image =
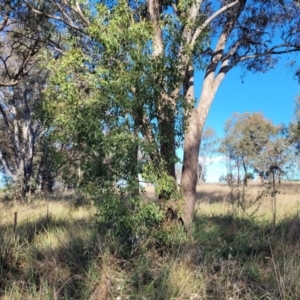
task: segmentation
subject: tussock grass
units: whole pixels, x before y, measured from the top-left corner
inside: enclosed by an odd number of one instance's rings
[[[119,299],[159,299],[288,299],[300,299],[300,218],[297,213],[299,206],[298,196],[300,191],[300,185],[290,184],[282,186],[278,199],[278,217],[275,229],[271,227],[270,199],[263,199],[256,216],[250,218],[231,209],[231,205],[227,200],[229,189],[224,185],[202,185],[198,190],[199,201],[191,235],[185,235],[180,228],[174,230],[165,243],[154,236],[153,240],[145,241],[125,256],[120,255],[121,246],[113,237],[100,235],[98,226],[95,222],[95,209],[86,203],[78,207],[69,195],[66,199],[54,197],[49,200],[50,214],[48,220],[43,214],[20,224],[17,235],[13,235],[11,231],[12,220],[8,218],[0,218],[0,299],[56,299]],[[36,212],[36,208],[45,201],[37,200],[29,205],[14,205],[2,204],[0,211],[2,216],[24,209],[31,214]],[[258,190],[257,186],[251,185],[249,191],[254,197]],[[147,200],[152,199],[155,194],[148,192]]]

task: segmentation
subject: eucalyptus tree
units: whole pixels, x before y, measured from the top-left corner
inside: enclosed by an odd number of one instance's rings
[[[161,25],[166,15],[173,20],[178,29],[178,47],[176,53],[178,63],[177,69],[183,77],[181,84],[185,98],[194,108],[189,117],[189,124],[185,132],[183,169],[181,181],[185,203],[184,218],[185,223],[189,224],[192,220],[195,203],[197,176],[197,163],[203,128],[212,102],[220,84],[230,70],[239,65],[250,71],[259,72],[265,72],[276,64],[279,55],[299,51],[300,47],[299,36],[299,7],[292,1],[252,1],[248,0],[226,1],[185,1],[173,2],[169,4],[169,15],[165,10],[165,3],[154,0],[147,2],[150,19],[155,29],[153,40],[154,52],[158,55],[165,55],[168,44],[164,39],[164,29]],[[199,70],[199,59],[207,64],[200,64],[204,69],[204,76],[200,83],[196,81],[195,72]],[[202,89],[198,100],[195,105],[194,85],[201,85]],[[203,43],[203,36],[206,32],[210,35],[207,43]],[[176,95],[176,90],[170,95]]]
[[[46,40],[51,44],[50,32],[53,27],[44,16],[38,16],[31,11],[23,8],[19,1],[2,1],[0,4],[0,14],[1,18],[0,31],[1,32],[0,39],[1,46],[0,53],[0,87],[11,87],[17,85],[28,78],[32,69],[36,68],[38,60],[38,53],[43,46]]]
[[[187,204],[185,214],[186,222],[190,222],[193,214],[195,199],[195,194],[196,174],[195,163],[199,150],[203,127],[212,102],[220,84],[230,70],[239,65],[243,66],[247,70],[257,72],[265,72],[276,64],[279,55],[299,50],[299,9],[293,1],[286,1],[284,5],[279,1],[219,1],[217,6],[211,1],[199,1],[202,7],[206,6],[210,11],[209,15],[206,20],[211,20],[211,40],[210,44],[202,54],[207,55],[208,63],[205,69],[201,93],[197,104],[191,116],[189,126],[186,132],[185,138],[184,155],[184,169],[182,178],[185,200]],[[222,9],[223,13],[216,16]],[[196,29],[195,32],[200,31]]]
[[[183,116],[188,124],[185,129],[183,169],[181,183],[185,203],[184,220],[188,227],[192,219],[195,204],[198,158],[203,128],[212,102],[220,84],[230,70],[239,65],[250,71],[265,72],[276,64],[279,55],[299,51],[299,8],[294,1],[262,0],[257,1],[249,0],[217,1],[202,0],[190,1],[166,1],[150,0],[146,2],[128,2],[121,13],[125,15],[131,12],[133,22],[148,25],[152,30],[147,41],[148,50],[140,53],[148,53],[158,68],[152,74],[155,84],[160,84],[160,88],[156,92],[156,114],[159,113],[155,123],[140,117],[140,122],[148,124],[146,137],[150,138],[153,132],[159,132],[158,152],[165,161],[167,172],[172,177],[175,173],[174,164],[176,160],[175,151],[177,134],[176,133],[177,100],[184,97]],[[80,36],[83,42],[90,33],[97,33],[100,40],[112,41],[110,46],[104,46],[100,41],[93,43],[93,49],[100,47],[104,52],[111,47],[115,47],[114,31],[108,32],[103,26],[109,19],[109,14],[114,12],[118,5],[114,3],[56,0],[50,2],[26,0],[22,2],[24,7],[37,15],[48,18],[72,35]],[[202,86],[199,98],[195,103],[194,85]],[[204,69],[204,77],[200,79],[194,75],[199,69]],[[172,71],[166,76],[161,76],[160,71],[165,70],[167,65]],[[82,43],[82,51],[87,51]],[[134,39],[140,39],[137,33]],[[120,27],[113,30],[119,31]],[[124,57],[129,56],[123,53]],[[123,55],[117,51],[118,55]]]
[[[39,32],[28,26],[24,26],[23,20],[13,10],[11,2],[5,2],[5,5],[0,7],[3,14],[0,40],[1,44],[0,55],[0,124],[1,128],[0,157],[0,164],[2,173],[6,174],[15,184],[16,192],[23,200],[26,194],[34,185],[33,169],[35,152],[38,141],[44,130],[42,124],[36,117],[36,109],[41,100],[41,95],[45,84],[45,80],[47,73],[38,67],[39,61],[38,54],[42,46],[41,36]],[[30,11],[28,14],[24,13],[23,18],[30,15]]]
[[[220,151],[227,157],[230,174],[235,175],[236,179],[239,184],[243,181],[244,185],[247,185],[248,174],[254,172],[258,174],[263,184],[266,177],[272,173],[276,173],[279,179],[292,163],[292,156],[293,152],[291,148],[291,143],[289,139],[285,134],[282,126],[275,126],[271,121],[266,119],[261,113],[250,114],[250,113],[239,114],[235,113],[231,118],[226,121],[225,128],[225,135],[221,144]]]
[[[0,124],[1,127],[0,158],[1,171],[8,176],[12,181],[16,183],[21,192],[21,198],[24,198],[29,189],[35,186],[33,174],[34,164],[34,159],[36,156],[36,150],[39,139],[44,132],[44,128],[39,120],[35,118],[36,110],[36,106],[40,100],[40,96],[42,92],[44,82],[42,80],[44,73],[38,72],[28,78],[17,85],[10,87],[1,88],[0,93],[0,109],[1,113]]]

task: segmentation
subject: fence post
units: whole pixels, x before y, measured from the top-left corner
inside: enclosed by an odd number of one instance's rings
[[[17,222],[17,216],[18,212],[15,212],[14,215],[14,224],[13,233],[16,234]]]
[[[47,220],[46,218],[47,222],[48,224],[49,218],[49,201],[47,201]]]

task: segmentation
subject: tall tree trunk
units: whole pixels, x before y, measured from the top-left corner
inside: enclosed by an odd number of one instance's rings
[[[213,57],[212,55],[211,60],[206,69],[206,72],[202,87],[202,90],[198,107],[193,111],[189,120],[189,124],[185,135],[184,152],[183,167],[181,185],[185,202],[185,206],[183,215],[183,219],[186,228],[189,228],[193,218],[196,197],[197,171],[198,158],[203,128],[212,102],[219,86],[225,75],[232,67],[229,62],[230,55],[223,57],[223,54],[226,47],[226,43],[235,25],[236,21],[244,8],[246,1],[233,2],[229,5],[224,6],[224,10],[239,3],[235,15],[231,18],[228,21],[217,41]],[[193,82],[190,88],[186,90],[186,96],[188,101],[193,98],[190,92],[193,88]],[[191,82],[193,76],[189,76],[188,80],[184,80]],[[232,51],[235,50],[233,46]]]
[[[208,71],[203,82],[202,91],[198,107],[192,111],[189,121],[188,127],[185,133],[183,165],[181,181],[181,186],[185,203],[183,214],[183,220],[186,228],[188,229],[193,219],[196,200],[196,193],[198,169],[198,159],[202,135],[203,130],[208,113],[218,87],[225,75],[224,73],[219,73],[218,76],[214,77],[214,72],[210,72]],[[192,85],[188,92],[190,93],[189,97],[191,98],[191,90],[194,90]]]
[[[160,132],[162,139],[160,152],[162,157],[165,161],[167,165],[168,174],[173,177],[175,178],[175,155],[176,157],[175,148],[175,132],[174,128],[175,124],[174,125],[175,121],[174,111],[170,111],[169,116],[160,122]]]
[[[166,163],[167,170],[168,174],[174,178],[174,188],[176,183],[175,168],[175,159],[176,155],[175,150],[175,105],[175,97],[167,95],[166,91],[164,89],[160,95],[158,106],[159,114],[159,133],[161,138],[160,143],[160,154]],[[147,6],[148,12],[154,29],[153,44],[153,59],[159,59],[164,56],[164,51],[165,47],[163,39],[163,33],[162,28],[160,23],[161,19],[161,14],[163,9],[162,4],[159,0],[147,0]],[[161,199],[168,199],[169,197],[168,193],[164,192],[158,197]]]
[[[185,135],[184,150],[183,165],[181,181],[181,185],[184,199],[185,201],[185,205],[183,213],[183,220],[186,227],[188,227],[192,221],[196,200],[196,193],[198,166],[195,162],[197,162],[200,148],[201,138],[204,122],[203,118],[201,118],[198,110],[194,110],[191,115],[190,119],[190,123],[187,131]]]

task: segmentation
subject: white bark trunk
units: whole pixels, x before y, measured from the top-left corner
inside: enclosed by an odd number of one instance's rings
[[[198,178],[198,159],[203,129],[209,110],[219,86],[225,74],[221,73],[215,79],[213,71],[204,79],[200,100],[197,108],[193,110],[189,120],[188,128],[185,134],[183,168],[182,172],[181,185],[185,201],[185,205],[183,215],[183,220],[187,229],[192,222],[196,201],[196,190]]]

